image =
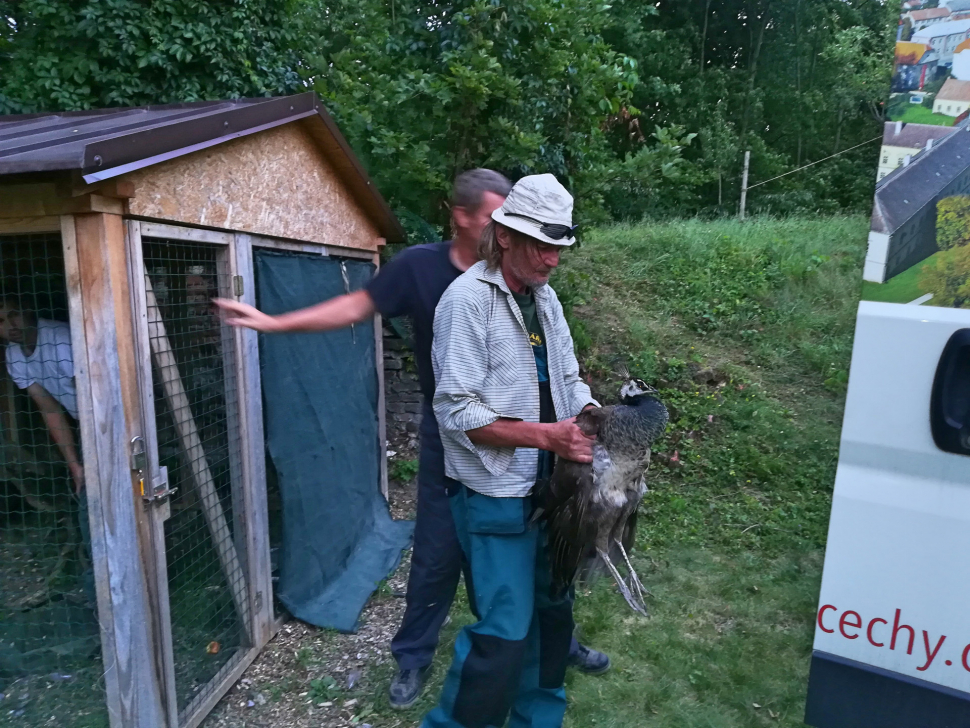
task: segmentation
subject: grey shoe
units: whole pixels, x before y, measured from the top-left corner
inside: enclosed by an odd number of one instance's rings
[[[577,643],[577,649],[570,652],[568,659],[568,665],[575,668],[588,675],[598,675],[607,672],[611,666],[610,658],[606,654]]]
[[[405,709],[411,707],[420,696],[425,685],[430,666],[416,669],[401,669],[391,683],[389,690],[390,704],[393,709]]]

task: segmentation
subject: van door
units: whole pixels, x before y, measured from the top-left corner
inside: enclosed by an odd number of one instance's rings
[[[805,722],[820,728],[925,728],[931,726],[970,726],[970,423],[970,310],[862,301],[859,307],[815,635]]]

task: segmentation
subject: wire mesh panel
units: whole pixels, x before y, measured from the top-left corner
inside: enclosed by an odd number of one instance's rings
[[[177,489],[170,501],[171,517],[164,523],[177,701],[183,722],[202,703],[248,646],[248,589],[244,574],[245,556],[241,522],[241,507],[236,501],[240,480],[238,408],[232,338],[213,309],[210,299],[229,292],[230,275],[225,255],[218,246],[172,240],[146,239],[144,245],[148,322],[160,466],[167,467],[170,487]]]
[[[86,495],[81,464],[77,401],[62,249],[59,233],[0,236],[0,347],[4,361],[0,369],[0,723],[25,726],[68,725],[78,728],[100,728],[108,726]]]

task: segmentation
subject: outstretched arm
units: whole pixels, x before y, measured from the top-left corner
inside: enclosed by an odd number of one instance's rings
[[[78,456],[73,431],[63,408],[51,394],[39,384],[35,382],[27,388],[27,392],[38,407],[51,436],[68,466],[75,484],[75,490],[79,495],[84,486],[84,478],[83,467]]]
[[[326,331],[342,328],[365,320],[373,316],[376,310],[373,300],[366,290],[359,290],[354,292],[336,297],[312,306],[283,314],[272,316],[261,312],[252,306],[229,299],[214,299],[215,305],[220,309],[227,324],[244,327],[267,333]]]

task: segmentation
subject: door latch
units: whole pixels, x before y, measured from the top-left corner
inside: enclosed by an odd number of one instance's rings
[[[139,435],[130,440],[130,466],[132,471],[137,474],[140,494],[145,502],[157,502],[173,494],[177,490],[168,488],[168,478],[167,467],[163,466],[159,468],[159,475],[151,480],[148,489],[146,485],[147,455],[144,445],[144,439]]]
[[[151,496],[148,500],[153,502],[157,502],[169,497],[177,491],[177,488],[169,488],[167,466],[160,466],[158,476],[152,480]]]

